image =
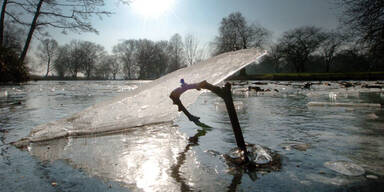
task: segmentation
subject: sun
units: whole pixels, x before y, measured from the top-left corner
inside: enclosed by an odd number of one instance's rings
[[[147,18],[158,18],[163,15],[169,11],[170,11],[173,6],[175,0],[133,0],[132,3],[132,7],[134,11]]]

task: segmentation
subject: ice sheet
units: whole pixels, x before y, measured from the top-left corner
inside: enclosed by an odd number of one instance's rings
[[[27,137],[23,139],[19,143],[25,143],[49,140],[69,136],[84,135],[125,130],[129,128],[172,121],[178,114],[177,107],[173,105],[169,95],[172,90],[180,86],[180,79],[184,79],[186,83],[194,83],[206,80],[212,84],[218,84],[242,68],[250,64],[258,61],[266,53],[256,49],[248,49],[222,54],[192,66],[178,70],[142,86],[128,93],[119,96],[112,100],[94,105],[70,117],[35,127]],[[182,99],[185,107],[194,102],[200,93],[199,91],[190,91],[183,94]]]

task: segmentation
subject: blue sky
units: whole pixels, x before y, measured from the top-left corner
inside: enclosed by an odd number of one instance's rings
[[[168,40],[173,34],[178,33],[183,36],[188,33],[193,34],[197,36],[201,44],[206,44],[212,41],[217,34],[221,19],[236,11],[241,12],[248,22],[253,22],[258,23],[273,32],[272,39],[276,39],[285,31],[298,27],[306,25],[312,25],[329,29],[338,27],[338,15],[340,12],[336,7],[334,0],[174,0],[172,7],[167,12],[156,18],[149,18],[144,16],[134,9],[134,6],[120,4],[115,0],[106,0],[106,9],[116,13],[101,20],[95,17],[92,21],[93,26],[99,31],[99,34],[87,33],[78,34],[70,33],[66,35],[61,34],[60,31],[52,31],[52,37],[56,39],[61,45],[68,42],[73,39],[78,39],[91,41],[103,45],[109,52],[115,44],[124,39],[140,39],[144,38],[154,40]]]

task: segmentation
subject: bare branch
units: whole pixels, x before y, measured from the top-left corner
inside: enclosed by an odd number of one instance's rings
[[[22,21],[18,18],[16,17],[12,14],[7,11],[5,12],[7,15],[8,16],[14,21],[20,24],[25,26],[29,26],[31,24]]]

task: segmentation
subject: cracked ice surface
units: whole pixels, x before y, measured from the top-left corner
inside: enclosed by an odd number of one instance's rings
[[[180,79],[184,79],[188,83],[194,83],[206,80],[212,84],[217,84],[247,65],[253,63],[267,53],[255,49],[248,49],[222,54],[192,66],[178,70],[142,86],[130,92],[121,95],[109,101],[97,104],[86,109],[68,118],[35,127],[27,138],[30,141],[41,141],[74,135],[82,135],[117,131],[129,128],[172,121],[178,115],[177,106],[173,105],[169,95],[172,90],[180,86]],[[182,99],[184,105],[187,106],[195,101],[200,93],[199,91],[190,91],[183,94]]]

